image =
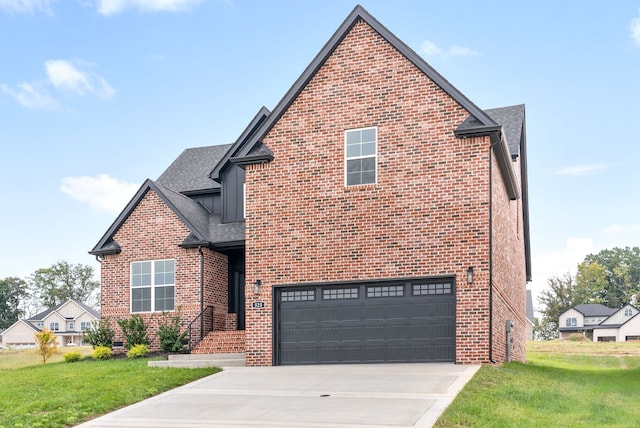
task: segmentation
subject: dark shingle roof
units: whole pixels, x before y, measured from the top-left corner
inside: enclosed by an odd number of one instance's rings
[[[149,191],[155,192],[186,226],[190,232],[184,239],[180,246],[187,247],[215,245],[223,246],[244,241],[245,233],[244,222],[223,224],[219,215],[212,214],[199,203],[188,197],[151,180],[146,180],[136,194],[92,250],[89,253],[98,256],[109,254],[116,254],[120,252],[120,247],[113,239],[114,235]]]
[[[530,290],[526,290],[526,318],[532,322],[533,324],[535,318],[534,311],[532,296],[532,291]]]
[[[520,147],[520,143],[524,120],[525,108],[524,104],[484,110],[494,121],[501,125],[502,125],[507,138],[509,149],[512,156],[516,156],[520,155],[519,151]]]
[[[70,301],[72,301],[96,318],[100,318],[100,314],[99,312],[80,301],[75,299],[68,299],[68,300],[44,311],[39,313],[28,319],[29,322],[37,321],[41,321],[53,312],[59,309]]]
[[[607,317],[611,315],[617,311],[617,309],[613,309],[605,306],[601,304],[580,304],[573,308],[587,317],[603,316],[607,316]]]
[[[229,143],[225,145],[220,145],[186,149],[179,156],[160,176],[157,180],[157,183],[176,192],[187,193],[193,192],[196,193],[205,190],[216,189],[220,188],[220,184],[208,177],[211,172],[225,155],[231,146]]]

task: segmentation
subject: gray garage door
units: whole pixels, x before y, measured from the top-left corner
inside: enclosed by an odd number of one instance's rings
[[[455,361],[455,292],[453,279],[423,280],[332,286],[295,287],[279,288],[276,292],[276,364],[378,363],[385,362],[422,362]]]

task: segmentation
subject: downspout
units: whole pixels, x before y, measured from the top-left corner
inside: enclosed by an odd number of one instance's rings
[[[493,356],[493,149],[495,145],[500,143],[500,137],[499,133],[493,135],[497,138],[497,142],[490,142],[489,161],[489,243],[489,359],[491,363],[495,363]]]
[[[204,322],[203,309],[204,311],[204,254],[202,250],[202,246],[198,246],[198,251],[200,255],[200,339],[202,340],[203,336]]]

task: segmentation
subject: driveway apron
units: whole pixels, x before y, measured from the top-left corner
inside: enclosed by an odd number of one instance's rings
[[[314,366],[230,367],[217,374],[207,377],[79,425],[83,428],[130,427],[257,427],[336,428],[341,427],[362,428],[366,427],[377,428],[431,427],[457,394],[479,369],[480,365],[457,365],[450,363],[430,363],[424,364],[328,365]]]

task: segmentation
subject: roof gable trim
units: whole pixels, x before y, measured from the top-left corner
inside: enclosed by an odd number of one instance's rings
[[[142,200],[150,190],[154,191],[169,208],[183,223],[198,240],[206,242],[206,239],[177,208],[154,181],[147,179],[107,231],[95,247],[88,253],[94,255],[99,256],[111,254],[116,254],[120,252],[120,247],[112,238],[118,230],[126,221]],[[187,196],[176,194],[183,197]]]
[[[371,15],[362,6],[357,5],[336,31],[287,92],[261,127],[251,138],[244,147],[235,157],[242,157],[247,155],[260,140],[270,131],[325,62],[350,31],[355,24],[362,20],[373,29],[428,77],[479,121],[482,126],[494,127],[499,126],[491,117],[473,103],[434,69],[412,49],[402,41]]]

